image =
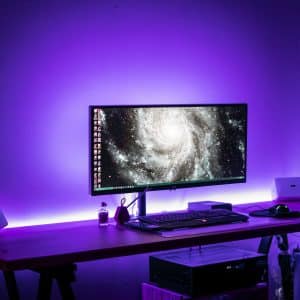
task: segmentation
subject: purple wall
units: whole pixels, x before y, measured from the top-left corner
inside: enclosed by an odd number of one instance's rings
[[[300,157],[299,153],[300,107],[299,71],[300,5],[295,1],[181,0],[47,1],[18,1],[2,0],[0,6],[0,127],[1,147],[0,166],[0,207],[5,213],[11,226],[34,224],[76,219],[94,218],[100,202],[104,199],[108,202],[112,214],[119,200],[120,196],[91,198],[88,193],[88,104],[202,103],[223,102],[247,102],[249,106],[248,157],[248,180],[246,184],[242,184],[185,190],[149,193],[149,211],[185,206],[187,201],[204,199],[237,202],[270,200],[273,178],[277,176],[299,176]]]
[[[167,208],[172,201],[179,207],[184,207],[187,201],[205,199],[241,202],[271,199],[270,191],[274,176],[293,176],[298,174],[299,152],[295,147],[299,125],[297,118],[298,105],[296,97],[299,93],[296,77],[299,63],[299,36],[297,16],[300,7],[290,0],[277,4],[272,1],[226,1],[78,1],[76,5],[66,1],[1,1],[1,81],[1,156],[0,187],[1,207],[8,217],[11,226],[95,217],[97,208],[102,198],[91,198],[88,194],[88,119],[87,108],[89,104],[100,104],[247,102],[249,107],[248,184],[149,194],[149,211]],[[112,214],[120,196],[105,197],[109,203]],[[160,199],[168,199],[167,205]]]

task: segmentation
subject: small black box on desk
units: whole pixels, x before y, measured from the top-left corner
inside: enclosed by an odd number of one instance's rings
[[[188,210],[201,210],[218,209],[225,209],[232,210],[232,204],[230,203],[221,202],[213,201],[202,201],[198,202],[189,202],[188,205]]]
[[[263,254],[223,245],[214,245],[198,248],[171,251],[166,253],[150,256],[150,281],[155,283],[159,286],[165,288],[184,294],[195,297],[195,296],[204,295],[221,291],[243,288],[252,286],[267,280],[267,256]]]

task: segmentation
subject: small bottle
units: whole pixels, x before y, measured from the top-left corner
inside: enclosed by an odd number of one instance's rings
[[[99,209],[98,216],[98,220],[99,226],[107,226],[108,224],[108,211],[106,202],[102,202],[101,204],[101,208]]]

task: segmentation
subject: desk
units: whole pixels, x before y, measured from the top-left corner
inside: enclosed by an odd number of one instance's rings
[[[9,279],[12,271],[26,269],[32,269],[38,271],[42,275],[44,271],[52,270],[49,276],[55,277],[53,269],[70,265],[80,262],[138,254],[185,247],[261,237],[296,232],[300,232],[300,218],[288,219],[280,219],[251,217],[247,223],[242,223],[204,227],[200,234],[166,238],[155,234],[136,231],[119,226],[111,225],[104,227],[97,227],[97,220],[27,227],[6,229],[0,231],[0,269],[8,274],[8,281],[11,285],[7,288],[16,288],[14,281]],[[264,207],[268,207],[273,204],[271,202],[235,206],[234,211],[246,212]],[[294,209],[300,209],[300,203],[288,204]],[[10,299],[19,299],[15,290],[14,298]],[[42,290],[43,284],[39,283]]]

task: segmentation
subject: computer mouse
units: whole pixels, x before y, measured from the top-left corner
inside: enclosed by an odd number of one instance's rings
[[[288,206],[284,204],[277,204],[268,209],[274,216],[275,217],[285,216],[289,214],[290,212],[290,210]]]

